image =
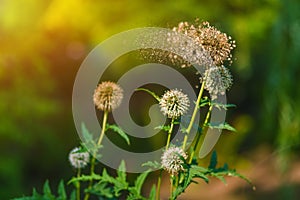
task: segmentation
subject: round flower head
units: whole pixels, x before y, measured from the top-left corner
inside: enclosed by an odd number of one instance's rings
[[[198,25],[191,25],[187,22],[179,22],[178,27],[174,27],[173,30],[191,37],[192,38],[200,45],[202,45],[205,50],[209,52],[210,55],[213,60],[214,64],[219,66],[221,65],[227,60],[231,62],[232,56],[231,51],[236,47],[235,42],[235,41],[231,39],[231,37],[212,26],[207,22],[203,22],[202,24]]]
[[[208,90],[211,96],[212,100],[216,99],[218,95],[225,95],[226,90],[227,90],[231,87],[232,83],[232,77],[228,69],[222,65],[223,66],[217,67],[216,66],[214,67],[208,68],[205,72],[204,76],[205,78],[205,89]]]
[[[93,99],[94,103],[99,110],[106,111],[111,111],[118,107],[119,107],[123,98],[123,89],[117,84],[113,82],[107,81],[100,83],[97,87],[94,92]]]
[[[159,104],[162,113],[169,118],[173,118],[175,119],[181,116],[187,112],[189,107],[190,103],[188,96],[179,90],[175,89],[165,92],[164,94],[160,100]]]
[[[69,160],[72,166],[77,169],[82,168],[84,168],[88,164],[90,160],[90,156],[89,153],[84,151],[80,148],[76,147],[69,153]]]
[[[187,155],[186,154],[181,148],[177,147],[170,147],[164,152],[161,158],[161,161],[162,167],[170,173],[172,174],[176,174],[180,171],[182,171],[185,169],[183,168],[184,160],[181,158],[187,159]]]

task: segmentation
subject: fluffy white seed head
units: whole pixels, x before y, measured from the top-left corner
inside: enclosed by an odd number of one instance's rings
[[[164,152],[161,158],[161,161],[162,167],[170,173],[172,174],[176,174],[180,171],[182,171],[185,169],[183,168],[184,160],[183,161],[182,158],[187,159],[187,155],[186,154],[181,148],[177,147],[170,147]]]
[[[218,66],[211,67],[206,70],[204,75],[205,85],[205,89],[210,93],[212,101],[218,97],[218,95],[225,95],[226,90],[229,90],[232,84],[232,77],[228,68],[227,68],[222,65],[223,66],[218,67]]]
[[[82,168],[84,168],[88,164],[90,160],[90,156],[88,152],[83,152],[81,148],[75,147],[69,154],[69,160],[72,166],[77,169]]]
[[[120,106],[121,102],[123,98],[123,89],[117,84],[113,82],[107,81],[100,83],[97,87],[94,92],[93,99],[94,103],[99,110],[105,111],[109,111],[109,112],[115,109]]]
[[[183,115],[188,111],[190,104],[190,102],[188,96],[181,91],[182,90],[173,89],[172,90],[166,91],[162,97],[159,103],[160,107],[162,113],[169,118],[173,118],[175,119]]]

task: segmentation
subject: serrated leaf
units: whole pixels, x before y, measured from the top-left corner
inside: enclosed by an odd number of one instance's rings
[[[227,184],[224,176],[216,174],[213,176],[219,179],[219,180],[225,184]]]
[[[49,199],[53,199],[54,197],[52,194],[50,187],[49,182],[47,179],[45,183],[44,182],[43,191],[44,194],[43,195],[44,198]]]
[[[148,171],[141,173],[137,178],[135,181],[135,188],[137,192],[137,194],[139,194],[140,196],[142,186],[143,186],[145,180],[150,172],[151,171]]]
[[[128,145],[130,145],[130,141],[128,136],[127,135],[121,128],[116,125],[112,124],[114,125],[107,124],[106,126],[106,130],[110,129],[117,133],[125,140]]]
[[[58,187],[58,196],[59,194],[58,200],[67,200],[67,197],[64,184],[63,180],[61,180]]]
[[[227,123],[225,122],[220,124],[207,123],[207,126],[211,127],[209,128],[218,129],[223,129],[231,131],[236,132],[236,129]]]
[[[159,102],[160,101],[160,97],[153,92],[148,89],[144,88],[138,88],[134,91],[144,91],[151,95],[152,96]]]
[[[89,132],[84,123],[81,124],[81,129],[83,137],[86,141],[93,141],[93,137],[91,133]]]
[[[100,182],[96,184],[89,190],[86,190],[86,191],[101,197],[104,197],[106,199],[112,199],[114,197],[113,192],[113,188],[109,186],[106,182],[102,183],[103,182]]]
[[[118,177],[115,178],[111,176],[107,173],[106,169],[104,168],[102,173],[102,177],[100,181],[101,183],[105,183],[106,182],[110,183],[114,185],[114,194],[116,197],[120,196],[120,191],[122,190],[126,190],[128,188],[128,184],[126,180],[126,176],[126,172],[121,172],[118,171]],[[119,169],[124,169],[121,162],[121,166],[120,164]],[[125,163],[124,166],[125,168]],[[125,173],[125,175],[123,174],[124,173]],[[125,176],[125,180],[124,178]]]
[[[76,194],[75,190],[73,190],[70,196],[70,200],[76,200]]]
[[[227,108],[232,108],[237,106],[234,104],[224,104],[216,102],[212,102],[212,105],[220,110],[222,109],[227,110],[229,109]]]
[[[143,167],[149,167],[154,169],[158,169],[161,168],[161,164],[159,162],[155,161],[149,161],[147,162],[142,164]]]
[[[97,180],[101,180],[102,178],[101,176],[96,174],[91,174],[93,175],[82,175],[79,177],[74,177],[70,180],[69,180],[67,184],[68,184],[81,181],[86,181]]]
[[[170,125],[160,125],[162,126],[158,126],[153,129],[157,129],[162,130],[164,131],[167,132],[170,130]]]
[[[35,197],[40,197],[40,196],[36,190],[36,188],[33,188],[33,191],[32,196]]]
[[[199,178],[203,179],[207,184],[209,181],[209,180],[207,176],[205,174],[207,170],[205,168],[194,165],[192,165],[190,169],[189,175],[189,179],[185,184],[184,186],[187,187],[191,182],[195,178]]]
[[[217,159],[217,155],[216,151],[213,151],[211,157],[210,162],[208,168],[211,169],[216,169],[217,163],[218,163]]]
[[[119,166],[118,171],[117,170],[118,177],[121,181],[126,182],[126,168],[124,160],[122,160]]]

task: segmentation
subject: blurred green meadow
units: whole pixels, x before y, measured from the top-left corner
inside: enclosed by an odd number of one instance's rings
[[[238,45],[234,52],[234,62],[230,68],[233,74],[234,82],[232,89],[227,93],[227,102],[237,104],[237,108],[227,111],[227,121],[237,128],[237,133],[224,132],[216,147],[221,162],[227,162],[250,178],[256,186],[256,192],[239,181],[229,180],[227,187],[214,182],[208,185],[201,184],[190,189],[182,199],[221,199],[293,199],[300,199],[300,80],[300,4],[299,0],[212,0],[208,1],[200,0],[177,1],[165,0],[142,0],[138,1],[120,0],[109,1],[81,0],[0,0],[0,165],[0,199],[9,199],[31,193],[33,186],[40,190],[44,181],[48,179],[56,187],[60,179],[68,180],[74,173],[67,159],[69,151],[80,142],[72,119],[72,91],[76,73],[87,54],[99,43],[114,34],[134,28],[145,27],[166,27],[171,28],[181,21],[193,22],[197,18],[208,21],[219,29],[231,35]]]

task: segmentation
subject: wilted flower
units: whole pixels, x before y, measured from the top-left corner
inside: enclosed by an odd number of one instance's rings
[[[161,158],[161,163],[163,168],[169,172],[169,173],[174,174],[179,173],[177,172],[182,171],[185,169],[183,168],[184,160],[188,158],[187,157],[186,153],[180,148],[178,147],[170,147],[164,152]]]
[[[218,95],[225,95],[226,90],[227,90],[231,87],[232,83],[232,77],[227,67],[223,66],[217,67],[217,66],[209,68],[206,70],[204,76],[205,84],[204,88],[209,91],[209,92],[211,96],[212,100],[216,99]]]
[[[76,147],[70,152],[69,156],[69,160],[72,166],[77,169],[82,168],[84,168],[88,164],[90,160],[90,156],[88,152],[84,151],[80,148]]]
[[[211,26],[208,22],[204,22],[196,26],[197,25],[190,24],[187,22],[179,22],[178,27],[174,27],[173,30],[177,32],[182,33],[194,39],[196,43],[203,46],[204,49],[209,52],[209,53],[215,64],[216,65],[221,65],[227,60],[231,62],[232,56],[231,51],[236,47],[234,39],[233,41],[230,36],[227,36],[227,34],[220,31],[213,26]]]
[[[143,58],[148,60],[151,62],[155,62],[167,64],[171,64],[175,66],[180,66],[183,68],[191,66],[192,64],[196,64],[200,66],[204,66],[208,67],[216,65],[219,66],[225,63],[225,61],[229,61],[230,65],[232,62],[232,56],[231,51],[236,47],[235,42],[231,37],[212,26],[207,22],[199,23],[197,19],[193,25],[187,22],[180,22],[177,27],[173,27],[173,33],[168,33],[167,40],[168,41],[165,45],[165,49],[164,50],[159,47],[155,48],[146,48],[141,50],[140,53]],[[157,42],[157,38],[147,38],[152,45]],[[192,40],[185,40],[181,34],[188,36]]]
[[[100,83],[95,90],[93,97],[94,104],[96,105],[99,110],[106,111],[111,111],[118,107],[119,107],[123,98],[123,89],[117,84],[113,82],[107,81]]]
[[[164,93],[164,94],[160,100],[159,104],[162,113],[169,118],[173,118],[175,119],[181,116],[187,112],[189,107],[190,103],[188,96],[179,90],[175,89],[173,89]]]

